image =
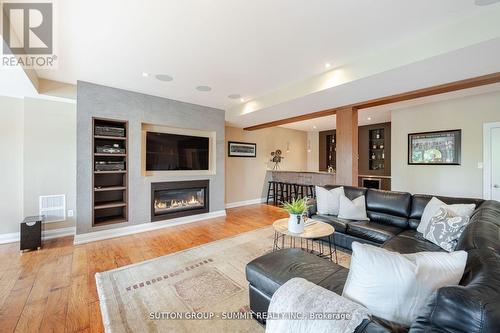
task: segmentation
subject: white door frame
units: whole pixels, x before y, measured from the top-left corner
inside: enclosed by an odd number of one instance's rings
[[[491,163],[492,161],[491,132],[493,128],[500,128],[500,122],[493,122],[489,123],[484,123],[483,126],[483,197],[486,201],[491,199],[491,186],[492,176]]]

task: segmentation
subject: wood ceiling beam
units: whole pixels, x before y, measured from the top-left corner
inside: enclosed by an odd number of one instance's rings
[[[244,130],[252,131],[286,124],[301,121],[332,115],[336,114],[339,110],[348,108],[361,109],[390,104],[410,100],[462,90],[500,82],[500,72],[490,74],[476,77],[452,82],[435,86],[398,94],[393,95],[370,100],[353,104],[297,116],[256,125],[244,128]]]

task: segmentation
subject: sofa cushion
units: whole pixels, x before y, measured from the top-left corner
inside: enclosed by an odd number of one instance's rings
[[[450,286],[439,289],[428,301],[427,305],[423,307],[419,315],[412,325],[410,331],[415,333],[438,332],[497,333],[500,322],[500,257],[495,252],[488,250],[474,250],[468,251],[466,268],[459,286]]]
[[[353,200],[361,196],[362,195],[366,195],[367,189],[362,187],[345,186],[341,185],[325,185],[324,188],[328,190],[339,187],[343,186],[344,188],[344,192],[345,196],[351,200]]]
[[[427,251],[434,252],[445,251],[438,246],[426,240],[421,233],[419,233],[415,230],[405,230],[382,245],[383,248],[391,251],[398,252],[403,254],[421,252]]]
[[[377,223],[368,221],[360,221],[356,222],[349,222],[347,229],[347,234],[372,241],[378,243],[383,243],[387,241],[402,231],[403,229],[396,227],[384,224]]]
[[[331,215],[327,215],[317,214],[312,217],[313,220],[316,220],[327,223],[331,225],[335,228],[335,232],[339,232],[344,233],[346,232],[347,224],[347,222],[353,222],[348,220],[336,217]]]
[[[471,222],[465,229],[458,241],[456,249],[457,250],[488,249],[500,254],[500,202],[490,200],[483,203],[481,206],[471,218]]]
[[[292,249],[284,249],[272,252],[255,259],[246,265],[246,276],[249,283],[262,292],[270,296],[272,296],[279,287],[290,279],[296,277],[300,277],[326,288],[341,295],[348,273],[348,269],[306,252],[303,250],[294,248]]]
[[[407,219],[410,213],[411,201],[411,194],[406,192],[385,191],[381,190],[368,189],[366,196],[367,206],[367,210],[369,211],[391,215]],[[396,226],[402,227],[406,227],[406,224]]]
[[[409,218],[410,219],[409,224],[410,228],[416,229],[422,216],[424,210],[426,206],[433,196],[429,195],[416,194],[412,196],[411,204],[411,208]],[[483,199],[461,198],[448,197],[438,196],[434,196],[438,199],[449,205],[450,204],[476,204],[477,209],[484,201]]]

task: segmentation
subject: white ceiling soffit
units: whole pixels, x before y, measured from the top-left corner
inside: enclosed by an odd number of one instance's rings
[[[460,90],[438,95],[429,96],[411,100],[359,110],[358,113],[358,122],[359,126],[383,123],[391,121],[391,114],[393,110],[403,109],[426,104],[439,102],[453,99],[484,94],[496,93],[500,92],[500,83]],[[278,126],[281,127],[304,131],[320,131],[336,129],[336,118],[333,114],[332,116],[321,117],[298,122],[291,123]]]
[[[226,120],[233,125],[243,127],[308,113],[378,97],[385,96],[499,71],[498,48],[500,37],[500,5],[488,6],[489,11],[480,13],[460,22],[442,27],[429,33],[421,34],[417,39],[409,39],[395,46],[359,59],[352,63],[278,90],[273,93],[247,102],[229,109],[226,115]]]
[[[361,79],[355,80],[279,104],[254,111],[241,112],[226,112],[226,120],[231,126],[245,127],[313,112],[383,97],[469,78],[488,74],[500,71],[500,37],[492,40],[424,60]]]

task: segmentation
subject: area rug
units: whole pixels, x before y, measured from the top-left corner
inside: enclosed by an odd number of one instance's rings
[[[272,247],[274,230],[271,226],[260,229],[147,261],[96,274],[97,285],[103,322],[106,332],[263,332],[264,328],[251,318],[249,311],[248,286],[245,276],[245,267],[248,262],[270,251]],[[350,259],[348,254],[338,251],[339,264],[348,267]]]

